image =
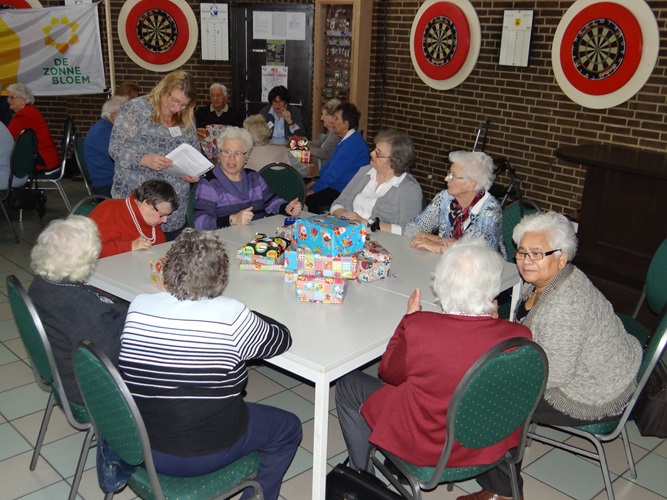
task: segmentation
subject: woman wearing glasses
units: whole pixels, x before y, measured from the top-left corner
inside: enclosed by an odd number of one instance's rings
[[[331,214],[339,216],[343,216],[349,219],[368,223],[370,227],[401,235],[405,224],[421,210],[422,202],[422,192],[418,183],[408,171],[415,161],[416,155],[412,142],[406,134],[393,130],[378,133],[374,141],[376,145],[370,156],[370,165],[361,168],[355,175],[331,206]]]
[[[298,217],[303,207],[297,198],[288,202],[274,194],[264,180],[256,171],[244,168],[253,147],[252,137],[247,130],[229,126],[218,138],[219,158],[221,162],[198,183],[195,197],[194,224],[197,229],[209,230],[236,225],[246,225],[252,220],[261,218],[267,215],[281,214]]]
[[[492,158],[481,152],[456,151],[449,154],[451,165],[449,173],[445,178],[448,188],[437,195],[428,207],[408,222],[404,230],[404,235],[412,240],[411,247],[437,253],[442,253],[457,240],[465,234],[483,238],[491,248],[505,256],[505,249],[502,228],[502,211],[499,203],[488,191],[494,180],[494,167]]]
[[[519,272],[526,283],[516,313],[517,320],[532,331],[534,340],[545,350],[549,364],[549,375],[545,394],[533,417],[533,422],[552,425],[579,426],[611,420],[623,411],[636,386],[636,375],[642,359],[642,350],[638,340],[626,332],[611,305],[602,294],[581,271],[570,263],[576,254],[577,242],[571,222],[560,214],[550,212],[527,216],[514,228],[513,237],[518,249],[515,255]],[[476,478],[483,491],[458,498],[465,500],[480,500],[512,496],[509,476],[498,469],[494,469]]]
[[[164,231],[168,240],[173,240],[185,225],[190,187],[190,183],[198,182],[198,178],[170,174],[169,169],[174,163],[165,156],[183,143],[189,144],[199,151],[200,147],[197,137],[193,110],[196,103],[196,88],[194,80],[190,74],[179,70],[166,75],[148,95],[131,100],[120,108],[115,119],[108,152],[116,163],[112,189],[113,198],[126,198],[139,186],[144,182],[151,179],[164,180],[171,184],[177,193],[179,207],[164,225]]]

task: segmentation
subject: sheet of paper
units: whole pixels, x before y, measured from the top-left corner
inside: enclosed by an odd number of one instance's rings
[[[200,4],[201,30],[201,36],[202,60],[229,60],[228,25],[228,4],[205,3]]]
[[[183,143],[165,156],[174,162],[173,166],[165,171],[172,175],[179,176],[185,175],[192,177],[200,177],[208,171],[213,168],[213,164],[203,155],[193,147],[187,143]]]

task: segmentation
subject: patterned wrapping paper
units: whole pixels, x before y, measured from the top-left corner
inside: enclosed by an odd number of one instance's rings
[[[164,257],[157,260],[149,260],[150,270],[150,278],[153,285],[158,288],[162,290],[167,290],[164,284],[163,269],[165,259]]]
[[[392,258],[392,254],[387,250],[383,246],[377,242],[371,240],[367,240],[364,245],[364,249],[359,254],[360,258],[364,258],[372,260],[381,262],[386,264],[390,264]]]
[[[294,226],[293,224],[291,225],[278,227],[276,230],[276,235],[282,238],[292,241],[294,238]]]
[[[237,259],[242,261],[270,265],[279,265],[283,263],[285,249],[286,249],[290,242],[284,238],[268,236],[258,232],[255,237],[247,244],[237,250]]]
[[[299,276],[295,282],[296,295],[298,301],[333,304],[339,304],[343,302],[345,287],[345,280],[337,278],[329,278],[313,276]]]
[[[309,251],[301,248],[288,247],[284,255],[284,265],[286,273],[294,273],[298,275],[318,276],[327,277],[349,279],[354,279],[356,275],[357,265],[357,255],[339,256],[328,256],[315,253]],[[290,281],[286,276],[286,282]]]
[[[307,150],[290,150],[290,153],[301,163],[309,163],[311,158],[311,152]]]
[[[215,163],[217,159],[217,137],[222,134],[227,127],[226,125],[215,124],[206,126],[206,136],[200,139],[200,143],[203,153],[207,156],[209,160]]]
[[[344,219],[331,215],[319,215],[299,220],[294,224],[294,242],[296,246],[304,248],[311,252],[329,256],[348,255],[355,254],[363,249],[367,231],[365,226],[357,222]]]
[[[284,265],[280,265],[276,264],[273,265],[269,264],[253,263],[241,262],[239,265],[239,269],[243,271],[275,271],[284,272],[285,270]]]
[[[371,282],[383,279],[388,275],[390,268],[390,264],[364,257],[359,257],[357,268],[356,280],[359,282]]]

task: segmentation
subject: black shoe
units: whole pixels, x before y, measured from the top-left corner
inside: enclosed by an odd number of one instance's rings
[[[400,483],[404,485],[409,485],[409,481],[407,479],[399,469],[388,459],[386,457],[383,463],[390,473],[397,478]]]

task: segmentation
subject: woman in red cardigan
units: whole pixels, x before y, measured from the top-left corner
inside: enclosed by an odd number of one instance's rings
[[[435,466],[442,452],[446,435],[445,423],[448,404],[459,382],[470,367],[490,348],[507,339],[517,337],[531,338],[531,333],[526,327],[497,318],[495,298],[500,288],[503,259],[482,240],[464,236],[445,252],[436,266],[433,288],[442,308],[442,313],[421,311],[420,293],[417,288],[408,301],[407,311],[390,340],[379,367],[380,379],[361,372],[352,372],[336,383],[336,400],[339,419],[352,467],[359,470],[365,467],[369,449],[369,441],[417,466]],[[516,433],[503,442],[481,450],[470,450],[455,443],[448,466],[454,467],[495,463],[509,449],[517,445],[519,437]]]
[[[38,143],[37,169],[45,171],[56,169],[60,166],[60,157],[57,150],[50,133],[49,127],[42,115],[34,106],[34,96],[32,92],[26,85],[18,83],[7,86],[9,107],[15,113],[8,127],[15,141],[22,130],[29,128],[33,129],[37,137]]]

